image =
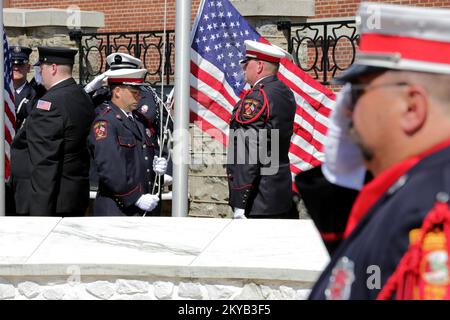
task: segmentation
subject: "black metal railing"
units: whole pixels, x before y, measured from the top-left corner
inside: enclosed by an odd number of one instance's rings
[[[288,34],[288,51],[293,54],[295,63],[303,70],[308,73],[317,80],[326,85],[330,84],[330,80],[335,77],[337,73],[346,69],[354,62],[356,49],[359,38],[356,27],[355,20],[344,20],[340,21],[299,23],[294,24],[289,21],[280,21],[277,25],[279,30],[285,30]]]
[[[164,31],[158,31],[117,32],[113,33],[84,33],[80,31],[71,31],[70,36],[71,40],[76,41],[79,51],[79,78],[81,84],[86,84],[97,75],[103,72],[107,69],[106,58],[109,54],[116,52],[124,52],[141,59],[148,72],[146,80],[152,84],[156,84],[165,81],[168,86],[174,74],[174,41],[175,34],[174,30],[166,31],[165,39],[166,45],[164,53]],[[165,62],[163,67],[163,56]],[[163,69],[164,71],[164,80],[163,77]]]

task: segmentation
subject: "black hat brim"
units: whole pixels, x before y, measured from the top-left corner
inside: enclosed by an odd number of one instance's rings
[[[128,86],[139,87],[143,87],[148,85],[145,82],[141,83],[140,83],[124,82],[120,84],[122,84]]]
[[[250,60],[252,58],[248,57],[246,57],[238,62],[241,64],[244,64]]]

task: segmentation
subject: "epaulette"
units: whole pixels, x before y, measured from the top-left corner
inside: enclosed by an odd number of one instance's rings
[[[103,116],[109,112],[113,110],[112,109],[107,103],[103,103],[102,106],[101,110],[99,114],[99,115]]]

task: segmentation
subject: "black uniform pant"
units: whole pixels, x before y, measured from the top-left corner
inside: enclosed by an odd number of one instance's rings
[[[296,212],[292,210],[278,214],[273,215],[253,214],[248,215],[247,218],[254,219],[299,219],[299,217],[298,212]]]

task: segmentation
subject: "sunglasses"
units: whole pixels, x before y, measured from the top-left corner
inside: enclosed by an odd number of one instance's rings
[[[394,83],[391,83],[375,85],[365,84],[352,84],[350,90],[351,98],[351,102],[350,111],[353,111],[357,102],[359,98],[367,92],[371,90],[373,90],[381,88],[397,86],[409,86],[410,84],[406,82],[398,82]]]

